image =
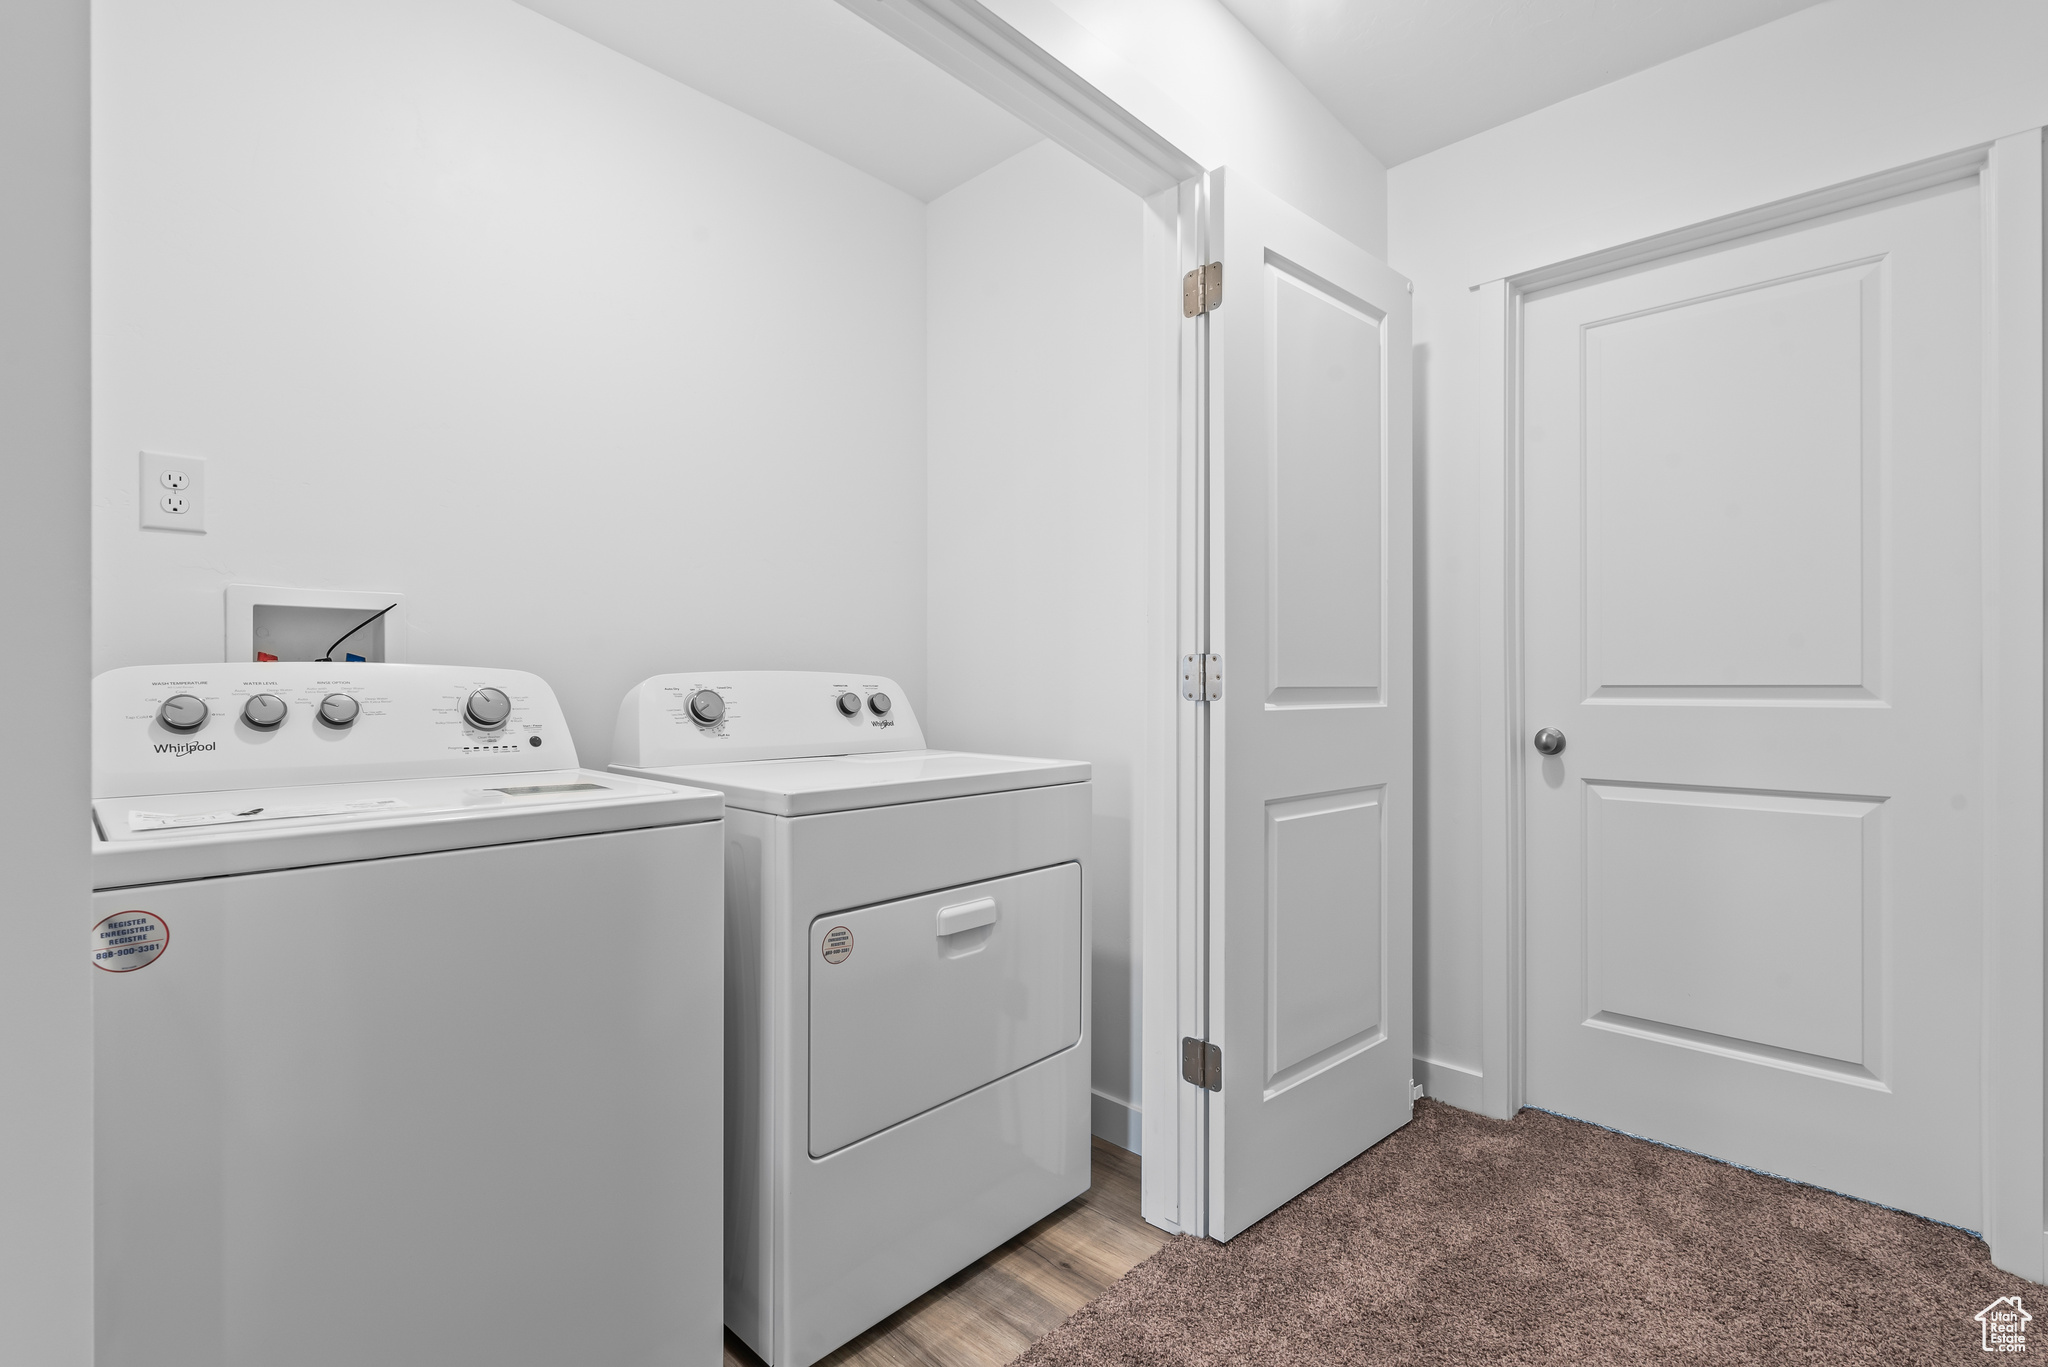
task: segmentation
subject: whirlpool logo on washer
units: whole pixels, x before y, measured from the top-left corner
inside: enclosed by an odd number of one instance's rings
[[[156,754],[167,754],[180,758],[198,752],[209,752],[215,750],[217,742],[185,742],[181,743],[160,743],[153,746]]]

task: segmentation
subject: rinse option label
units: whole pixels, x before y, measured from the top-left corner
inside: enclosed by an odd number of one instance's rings
[[[827,963],[837,965],[848,959],[853,951],[854,937],[849,927],[840,924],[827,930],[821,941],[821,954]]]
[[[92,929],[92,957],[95,967],[112,972],[126,972],[146,966],[160,957],[168,943],[168,926],[160,917],[143,910],[128,910],[106,917]]]

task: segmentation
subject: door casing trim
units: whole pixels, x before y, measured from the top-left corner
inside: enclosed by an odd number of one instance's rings
[[[1199,400],[1207,319],[1181,316],[1181,275],[1204,260],[1212,229],[1206,175],[1220,148],[1182,147],[1159,128],[1199,128],[1141,75],[1109,56],[1072,18],[1042,0],[1009,0],[997,7],[977,0],[839,0],[845,6],[1135,193],[1144,203],[1145,296],[1148,321],[1148,651],[1155,670],[1146,701],[1143,758],[1135,777],[1134,865],[1140,870],[1138,906],[1142,1003],[1138,1109],[1142,1134],[1141,1213],[1148,1222],[1173,1232],[1206,1232],[1206,1093],[1180,1083],[1179,1039],[1201,1033],[1206,1013],[1206,911],[1196,894],[1195,864],[1204,858],[1206,829],[1200,819],[1202,762],[1193,712],[1178,701],[1176,661],[1207,636],[1196,578],[1205,571],[1192,494],[1203,477],[1206,443]],[[1005,19],[997,9],[1034,18],[1034,31],[1061,50],[1049,52]]]
[[[1485,387],[1480,466],[1481,563],[1480,567],[1481,1111],[1504,1120],[1523,1107],[1526,1074],[1524,816],[1523,457],[1520,442],[1523,305],[1530,295],[1962,180],[1979,181],[1984,238],[1983,476],[1985,901],[1981,1068],[1985,1233],[1996,1266],[2038,1282],[2048,1278],[2048,1214],[2043,1204],[2044,811],[2043,446],[2043,130],[2030,131],[1478,285],[1488,318],[1481,373],[1497,377]]]

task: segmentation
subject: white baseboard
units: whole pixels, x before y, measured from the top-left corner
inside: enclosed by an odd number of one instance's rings
[[[1138,1108],[1098,1092],[1091,1092],[1091,1133],[1135,1154],[1141,1153],[1141,1113]]]
[[[1482,1075],[1479,1071],[1417,1057],[1413,1060],[1414,1080],[1422,1086],[1425,1095],[1461,1109],[1477,1112],[1483,1112],[1481,1097]]]

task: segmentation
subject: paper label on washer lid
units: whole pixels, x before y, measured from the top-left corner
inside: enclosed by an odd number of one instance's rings
[[[289,820],[334,815],[380,815],[407,808],[408,804],[398,799],[386,798],[310,806],[278,807],[259,806],[202,813],[173,814],[131,810],[128,817],[129,831],[137,832],[212,826],[223,824]]]
[[[821,953],[826,962],[836,965],[845,961],[853,951],[853,935],[849,927],[842,925],[833,927],[824,934],[821,946]]]
[[[92,956],[95,967],[112,972],[127,972],[153,963],[168,946],[168,927],[162,918],[143,910],[128,910],[106,917],[92,929]]]

